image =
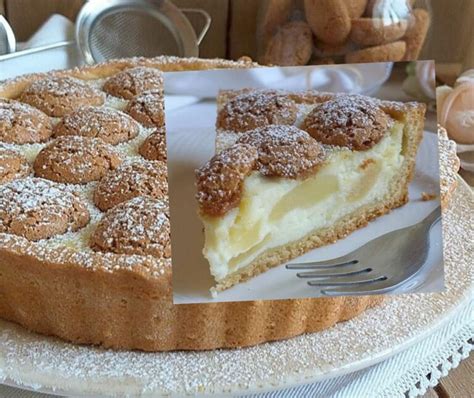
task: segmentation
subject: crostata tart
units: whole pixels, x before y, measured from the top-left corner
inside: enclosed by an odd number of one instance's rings
[[[118,60],[90,67],[22,76],[0,83],[0,318],[17,323],[34,332],[56,336],[75,343],[94,344],[117,349],[138,349],[150,351],[189,349],[196,350],[247,346],[321,330],[356,316],[381,301],[380,297],[353,297],[179,305],[173,305],[171,278],[171,258],[167,190],[162,71],[172,71],[223,68],[244,68],[255,66],[250,62],[159,57]]]
[[[364,226],[371,220],[408,201],[408,186],[413,174],[417,149],[423,133],[425,105],[417,103],[404,103],[383,101],[359,95],[329,94],[314,92],[295,93],[265,90],[223,91],[218,98],[219,109],[217,121],[216,156],[197,172],[199,212],[204,224],[205,236],[204,253],[217,284],[216,290],[224,289],[319,246],[331,243]]]

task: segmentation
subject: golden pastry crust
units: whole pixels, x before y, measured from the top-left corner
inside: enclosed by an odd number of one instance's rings
[[[0,233],[7,233],[17,235],[32,241],[43,239],[67,232],[69,230],[74,231],[86,225],[89,221],[89,213],[86,207],[74,193],[51,181],[35,178],[28,178],[10,182],[0,187]]]
[[[166,134],[164,128],[157,128],[156,131],[151,134],[147,137],[139,148],[140,155],[149,160],[166,161],[167,157]]]
[[[32,170],[25,157],[16,151],[9,149],[4,148],[0,146],[0,184],[6,183],[10,181],[28,176]]]
[[[358,18],[352,20],[352,27],[350,35],[350,40],[361,46],[371,46],[389,43],[397,40],[403,37],[408,27],[408,22],[405,20],[399,20],[389,24],[385,19],[377,18]]]
[[[53,76],[42,79],[33,81],[20,95],[19,100],[29,104],[37,108],[50,116],[57,117],[61,117],[71,112],[81,106],[91,105],[92,106],[100,106],[104,104],[105,100],[105,94],[99,90],[90,86],[78,79],[67,76]]]
[[[143,67],[137,67],[128,69],[113,76],[108,79],[103,86],[103,90],[107,93],[114,96],[126,99],[131,99],[135,96],[151,90],[163,90],[163,75],[158,69]]]
[[[136,197],[145,195],[153,198],[160,199],[166,198],[168,194],[167,175],[167,167],[165,162],[140,160],[127,163],[108,173],[105,177],[101,179],[96,188],[94,194],[94,203],[100,210],[105,211],[121,203]]]
[[[77,136],[63,136],[56,139],[41,150],[37,156],[33,165],[36,176],[58,182],[77,184],[81,184],[99,180],[108,172],[118,167],[121,162],[121,158],[111,146],[96,138]]]
[[[160,258],[167,258],[171,257],[170,228],[167,199],[157,199],[146,196],[138,196],[111,209],[99,223],[91,238],[91,249],[98,251],[111,252],[121,254],[151,255]]]
[[[162,90],[147,91],[134,97],[127,105],[126,112],[136,120],[146,127],[151,127],[164,128],[164,104]]]
[[[51,121],[46,114],[31,106],[14,100],[0,99],[0,141],[16,144],[37,143],[46,141],[52,134],[52,126]]]
[[[318,141],[325,144],[348,148],[354,150],[366,150],[371,148],[380,141],[386,132],[390,129],[392,122],[391,118],[381,109],[379,100],[355,95],[341,95],[321,104],[317,105],[306,117],[303,123],[302,128]]]
[[[126,114],[118,110],[112,108],[85,106],[64,116],[54,128],[54,137],[65,136],[78,136],[99,138],[109,144],[114,145],[131,140],[139,134],[139,127],[138,123]]]
[[[251,93],[246,93],[237,96],[224,105],[224,107],[219,111],[217,119],[217,128],[222,129],[243,132],[273,124],[287,125],[292,124],[296,121],[297,112],[295,102],[286,96],[280,94],[276,91],[266,90],[266,91]]]

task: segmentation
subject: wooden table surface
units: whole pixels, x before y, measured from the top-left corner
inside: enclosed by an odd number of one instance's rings
[[[457,368],[449,372],[448,376],[441,379],[439,384],[433,388],[429,389],[423,398],[470,398],[474,397],[474,355],[471,354],[467,359],[463,360]]]

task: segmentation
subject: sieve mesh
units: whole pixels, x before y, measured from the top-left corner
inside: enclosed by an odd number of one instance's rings
[[[91,53],[94,59],[98,62],[114,58],[130,57],[135,56],[144,56],[151,57],[159,55],[181,55],[183,51],[182,45],[179,40],[173,33],[168,20],[157,14],[151,14],[147,10],[133,9],[116,9],[99,16],[91,28],[89,35],[89,41]]]

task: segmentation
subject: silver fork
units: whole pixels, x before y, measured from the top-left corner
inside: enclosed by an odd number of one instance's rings
[[[441,207],[437,206],[425,219],[418,223],[408,227],[390,232],[375,239],[346,255],[325,261],[317,262],[287,264],[286,268],[290,270],[312,270],[297,273],[298,278],[311,278],[307,285],[322,287],[321,293],[328,296],[341,295],[357,295],[389,293],[416,276],[426,261],[430,247],[429,232],[432,226],[441,219]]]

